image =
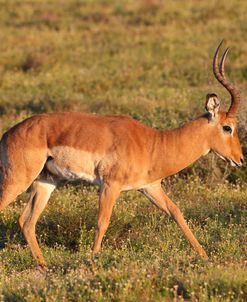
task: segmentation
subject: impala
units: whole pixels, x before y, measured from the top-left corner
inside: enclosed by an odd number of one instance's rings
[[[36,223],[57,184],[60,179],[74,180],[79,178],[100,186],[98,222],[92,252],[94,256],[100,249],[102,239],[108,227],[114,204],[121,191],[138,190],[150,199],[152,203],[175,220],[194,249],[201,256],[207,258],[206,253],[189,228],[180,210],[164,192],[161,185],[162,179],[183,169],[211,150],[234,165],[241,166],[243,162],[243,157],[236,127],[236,116],[240,101],[240,91],[225,78],[224,64],[228,49],[224,53],[219,64],[218,57],[221,42],[216,51],[213,62],[213,69],[215,77],[227,90],[231,96],[231,104],[228,112],[219,111],[220,103],[216,94],[208,94],[206,98],[206,113],[194,120],[189,122],[177,129],[164,131],[151,128],[127,116],[100,116],[89,114],[72,112],[68,113],[51,113],[36,115],[24,120],[7,131],[3,136],[0,143],[0,178],[1,182],[0,209],[1,211],[32,184],[31,196],[19,220],[21,228],[40,270],[45,271],[47,266],[37,241],[35,231]]]

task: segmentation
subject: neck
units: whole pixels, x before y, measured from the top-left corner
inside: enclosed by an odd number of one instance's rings
[[[207,154],[209,150],[209,142],[208,140],[210,128],[208,125],[208,121],[205,117],[201,117],[188,123],[181,127],[173,130],[164,131],[160,132],[160,147],[155,161],[153,162],[157,163],[153,170],[162,178],[172,175],[178,172],[193,163],[203,155]]]

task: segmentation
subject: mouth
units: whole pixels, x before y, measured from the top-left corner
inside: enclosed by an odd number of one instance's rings
[[[224,160],[225,161],[229,162],[232,167],[241,167],[242,165],[241,161],[240,163],[238,163],[235,161],[231,159],[225,157],[216,152],[215,152],[217,156]]]

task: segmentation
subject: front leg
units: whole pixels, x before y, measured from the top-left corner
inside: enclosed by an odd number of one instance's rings
[[[120,190],[118,185],[114,183],[110,183],[112,184],[105,184],[102,186],[99,200],[99,204],[98,223],[95,238],[92,250],[92,256],[93,256],[99,252],[101,245],[102,240],[105,233],[109,225],[112,212],[114,204],[120,193]]]
[[[200,256],[207,259],[208,257],[205,251],[199,243],[188,226],[180,210],[173,202],[164,192],[160,184],[156,184],[158,185],[151,186],[141,190],[142,193],[149,198],[149,200],[153,203],[160,209],[166,213],[175,220],[175,221],[181,229],[183,232],[186,238],[187,238],[194,249]]]

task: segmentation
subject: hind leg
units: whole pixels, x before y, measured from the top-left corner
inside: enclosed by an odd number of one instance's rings
[[[9,189],[7,193],[6,191],[1,194],[0,203],[0,211],[4,210],[10,203],[14,201],[19,194],[18,195],[17,189],[16,191],[13,187],[12,190],[10,187],[10,191]]]
[[[18,149],[19,153],[11,149],[12,144],[9,148],[5,147],[4,148],[4,144],[1,140],[0,145],[0,207],[0,211],[7,207],[10,203],[14,201],[18,195],[26,191],[28,188],[38,176],[41,172],[44,167],[47,157],[46,150],[26,150],[21,147]]]
[[[47,266],[37,241],[35,231],[37,221],[40,215],[44,209],[49,199],[51,194],[56,187],[54,183],[48,182],[44,180],[38,180],[33,183],[33,188],[30,199],[23,212],[19,220],[20,225],[24,235],[30,248],[33,255],[37,262],[39,270],[44,271],[46,270]]]
[[[1,179],[0,184],[0,211],[4,210],[8,205],[14,201],[17,197],[19,195],[25,191],[26,191],[30,184],[24,186],[19,183],[17,178],[16,181],[5,176],[4,180],[2,181]]]

